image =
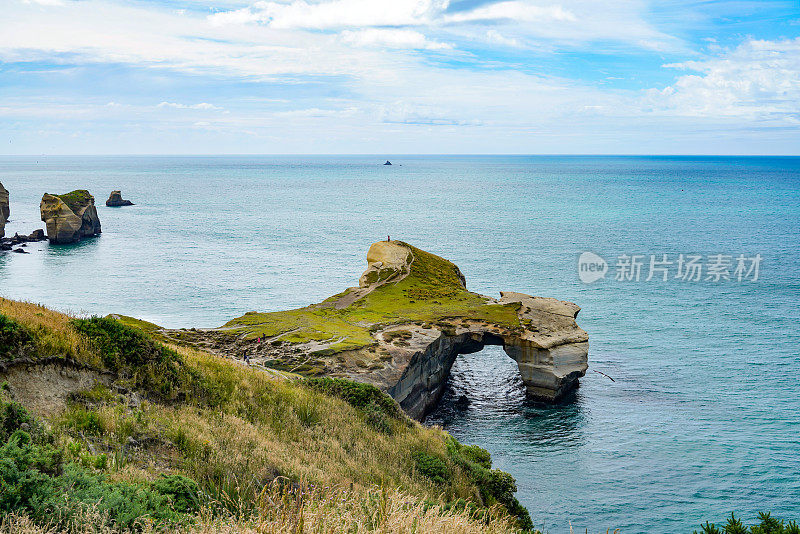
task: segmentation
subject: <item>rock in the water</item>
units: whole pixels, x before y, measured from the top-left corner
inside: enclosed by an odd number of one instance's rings
[[[44,231],[41,229],[37,229],[32,232],[28,237],[28,241],[32,242],[43,241],[46,237]]]
[[[123,199],[121,195],[121,191],[117,190],[112,191],[106,203],[106,207],[114,207],[129,206],[134,205],[131,201]]]
[[[27,254],[28,252],[22,248],[17,248],[12,251],[13,252],[18,253]]]
[[[0,182],[0,237],[4,237],[5,225],[10,216],[9,199],[9,193],[3,186]]]
[[[45,223],[47,230],[47,236],[51,243],[58,244],[79,242],[83,237],[94,236],[101,233],[101,227],[94,201],[94,197],[85,190],[77,190],[67,194],[56,196],[45,193],[40,204],[41,218]]]
[[[388,159],[384,164],[385,166],[388,165],[392,165],[392,164]]]

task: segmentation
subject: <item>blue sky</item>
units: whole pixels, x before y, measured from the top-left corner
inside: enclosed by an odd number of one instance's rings
[[[132,154],[429,153],[800,154],[800,3],[796,1],[683,1],[385,0],[4,0],[0,20],[0,154]]]

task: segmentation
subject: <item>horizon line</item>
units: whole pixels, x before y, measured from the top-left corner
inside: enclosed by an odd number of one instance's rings
[[[417,153],[288,153],[90,153],[56,153],[0,154],[0,158],[5,157],[376,157],[380,158],[433,156],[446,157],[770,157],[799,158],[800,154],[741,154],[719,153],[426,153],[422,152]]]

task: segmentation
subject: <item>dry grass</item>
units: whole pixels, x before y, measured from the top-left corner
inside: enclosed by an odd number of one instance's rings
[[[516,532],[507,517],[497,511],[490,510],[479,518],[464,510],[449,510],[437,505],[426,506],[409,496],[395,491],[391,492],[374,489],[368,492],[354,492],[340,488],[282,491],[279,484],[271,484],[260,493],[257,512],[248,518],[214,516],[205,509],[196,519],[194,524],[169,531],[190,534],[399,534],[508,534]],[[117,530],[110,526],[107,517],[90,508],[64,528],[33,524],[25,515],[12,514],[5,517],[0,525],[0,534],[117,534]],[[158,532],[145,519],[140,524],[142,534]]]
[[[87,365],[100,368],[101,359],[89,348],[85,338],[75,331],[70,325],[71,318],[67,315],[47,309],[43,306],[36,304],[11,300],[0,297],[0,314],[10,317],[33,332],[36,345],[36,352],[39,357],[59,356],[71,358]]]
[[[446,458],[445,432],[415,423],[392,421],[393,432],[390,436],[377,430],[366,422],[363,414],[345,402],[308,389],[291,380],[275,379],[266,374],[190,348],[176,347],[191,366],[198,368],[219,389],[211,395],[222,400],[212,408],[185,404],[169,405],[145,402],[134,412],[118,403],[95,408],[104,428],[106,445],[111,452],[121,447],[130,435],[140,442],[165,440],[174,446],[173,454],[164,454],[164,460],[204,485],[224,488],[229,495],[250,498],[277,475],[329,487],[352,483],[361,488],[382,485],[437,499],[443,491],[446,499],[464,498],[482,502],[474,484],[457,473],[447,487],[436,486],[415,472],[411,451],[420,451]]]

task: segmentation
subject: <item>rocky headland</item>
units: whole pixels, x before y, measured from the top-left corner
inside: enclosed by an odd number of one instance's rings
[[[85,237],[99,235],[101,231],[100,221],[96,210],[94,197],[87,190],[78,190],[62,195],[53,195],[45,193],[40,204],[41,220],[45,222],[47,230],[47,236],[51,243],[58,244],[74,243]]]
[[[410,416],[421,419],[433,408],[441,396],[452,365],[459,354],[477,352],[487,345],[500,345],[517,364],[529,395],[541,401],[554,402],[578,385],[578,380],[587,371],[588,335],[574,322],[580,308],[573,303],[512,292],[502,292],[499,300],[467,291],[464,275],[453,263],[400,241],[384,241],[372,244],[367,255],[368,268],[360,278],[358,287],[353,287],[318,304],[294,310],[267,313],[249,312],[217,329],[205,330],[161,330],[163,335],[230,357],[241,358],[246,355],[254,362],[269,367],[311,376],[321,375],[346,378],[374,385],[391,395]]]

